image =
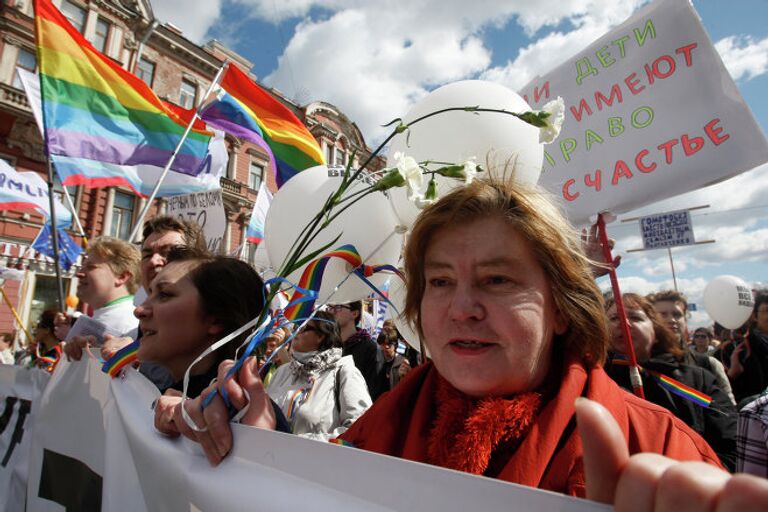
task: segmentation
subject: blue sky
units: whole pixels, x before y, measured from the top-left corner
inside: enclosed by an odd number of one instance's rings
[[[213,0],[198,4],[192,14],[185,0],[153,0],[155,15],[180,27],[190,39],[201,43],[215,37],[254,63],[252,71],[259,79],[302,104],[319,99],[336,105],[358,124],[369,144],[384,136],[379,125],[407,112],[410,107],[432,89],[460,78],[497,78],[515,91],[537,74],[545,73],[621,22],[647,2],[640,0],[504,0],[376,0]],[[764,166],[720,184],[642,208],[639,213],[646,214],[708,204],[712,207],[693,213],[697,240],[716,239],[715,244],[673,249],[679,288],[699,304],[704,287],[715,275],[734,274],[754,285],[768,284],[768,166]],[[768,0],[695,0],[694,7],[765,134],[768,129]],[[615,223],[609,227],[624,261],[618,272],[624,290],[645,293],[673,286],[666,250],[627,254],[627,250],[641,246],[638,223]],[[706,324],[709,320],[704,311],[693,314],[692,325]],[[635,211],[621,217],[636,216]]]

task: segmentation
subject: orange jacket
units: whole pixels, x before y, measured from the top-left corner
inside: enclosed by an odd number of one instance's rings
[[[722,467],[716,454],[701,437],[667,410],[629,394],[615,384],[599,366],[589,371],[578,361],[566,365],[559,392],[542,409],[529,432],[497,477],[506,481],[581,497],[585,496],[585,479],[583,470],[581,441],[575,424],[574,405],[576,397],[585,396],[602,404],[612,413],[627,440],[630,452],[656,452],[678,460],[703,461]],[[429,362],[415,369],[392,391],[383,396],[340,437],[361,449],[427,463],[427,446],[434,419],[438,372]]]

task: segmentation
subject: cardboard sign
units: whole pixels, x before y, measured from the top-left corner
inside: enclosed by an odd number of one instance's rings
[[[214,254],[219,254],[222,248],[222,243],[226,227],[226,218],[221,191],[221,189],[176,196],[167,197],[167,214],[179,218],[196,223],[202,228],[208,246],[208,250]]]
[[[639,223],[645,249],[653,249],[695,244],[695,239],[690,214],[686,209],[678,211],[659,214],[648,216],[641,218]]]
[[[553,144],[546,146],[543,170],[539,183],[561,199],[570,219],[575,225],[587,222],[590,216],[602,212],[621,213],[650,203],[713,184],[751,169],[768,161],[768,143],[713,46],[689,0],[659,0],[646,6],[621,25],[545,76],[533,80],[520,92],[535,109],[560,95],[566,103],[566,115],[561,135]]]

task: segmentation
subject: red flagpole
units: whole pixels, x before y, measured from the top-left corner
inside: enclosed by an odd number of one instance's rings
[[[645,399],[639,367],[636,357],[628,321],[622,295],[619,286],[616,270],[613,264],[613,257],[612,255],[603,214],[598,214],[597,224],[599,237],[603,249],[604,259],[610,266],[609,272],[617,313],[619,316],[627,353],[629,360],[630,381],[635,395]]]

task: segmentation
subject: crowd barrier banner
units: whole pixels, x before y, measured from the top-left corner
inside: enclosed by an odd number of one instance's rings
[[[448,510],[501,509],[513,511],[564,510],[578,512],[610,510],[606,506],[494,480],[290,435],[234,425],[234,449],[218,468],[211,468],[197,445],[185,439],[170,439],[154,431],[151,403],[159,394],[150,382],[133,370],[114,380],[101,373],[97,362],[89,358],[77,363],[61,363],[39,401],[40,412],[27,420],[34,419],[33,436],[31,442],[26,509],[35,511],[88,510],[121,511],[166,510],[291,510],[311,506],[312,511],[341,510]],[[23,392],[13,391],[4,378],[1,390],[35,398],[28,384]],[[4,510],[23,510],[23,506],[7,501]],[[19,375],[29,370],[16,370]]]
[[[24,510],[25,506],[27,476],[29,456],[32,436],[32,427],[35,422],[40,397],[51,376],[43,370],[26,368],[10,365],[0,365],[0,510],[15,511]]]
[[[721,181],[751,169],[768,161],[768,143],[705,31],[689,0],[659,0],[646,6],[621,25],[545,76],[536,78],[520,92],[535,109],[561,95],[567,108],[562,131],[556,142],[545,147],[545,156],[540,184],[562,199],[570,220],[576,224],[583,224],[594,214],[605,211],[616,214]]]

